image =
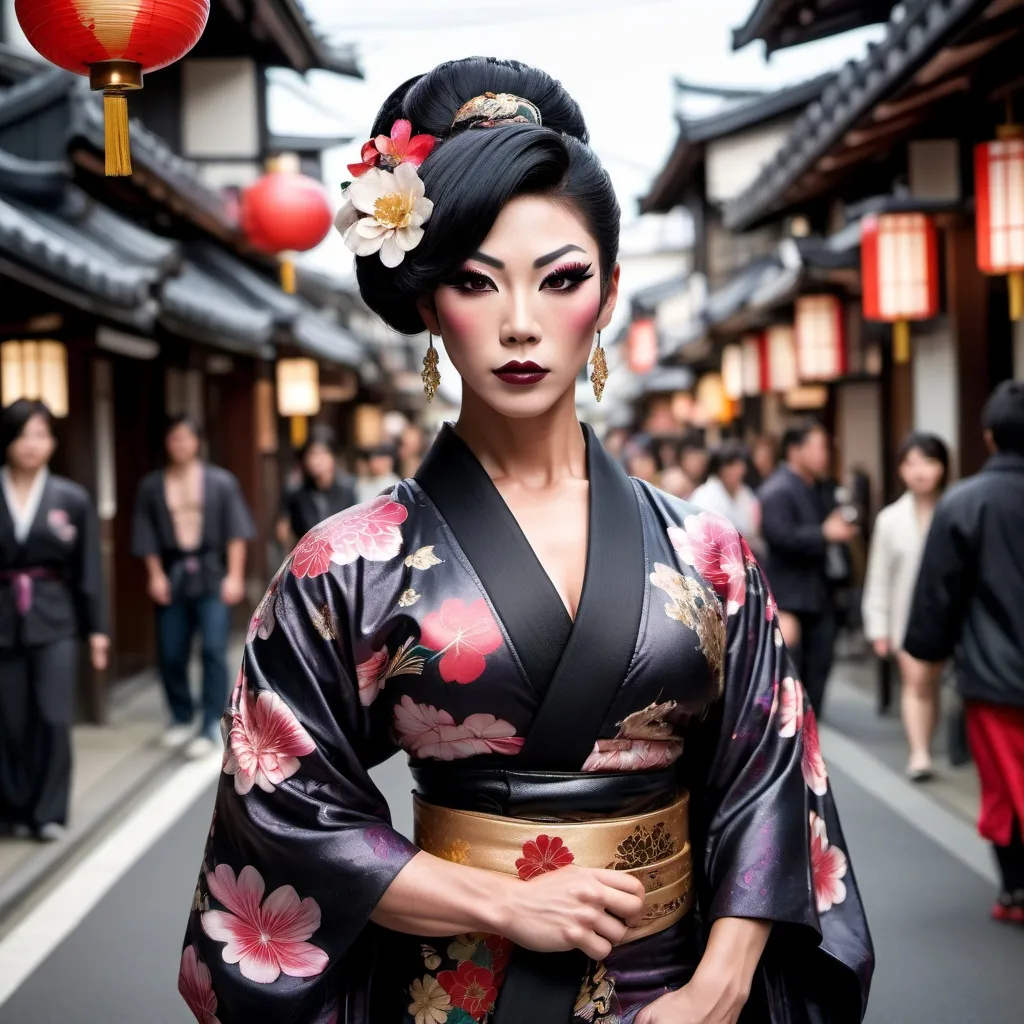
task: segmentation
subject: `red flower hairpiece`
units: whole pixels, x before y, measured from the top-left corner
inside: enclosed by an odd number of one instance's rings
[[[399,164],[408,163],[418,168],[432,151],[436,143],[435,138],[430,134],[412,135],[412,125],[408,120],[400,119],[394,123],[390,136],[380,135],[364,144],[360,154],[362,163],[348,165],[348,169],[353,176],[357,178],[374,168],[394,170]]]

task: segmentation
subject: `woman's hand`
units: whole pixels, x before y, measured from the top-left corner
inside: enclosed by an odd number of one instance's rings
[[[110,640],[106,635],[100,634],[94,634],[89,636],[90,657],[92,668],[97,672],[105,671],[108,666]]]
[[[888,639],[877,639],[872,642],[873,649],[878,658],[884,660],[888,658],[890,654],[890,647]]]
[[[692,982],[679,990],[667,994],[645,1008],[636,1017],[635,1024],[736,1024],[747,998],[745,994],[729,994],[724,992],[717,998],[708,993],[699,991]]]
[[[625,872],[581,867],[571,865],[526,881],[509,878],[502,894],[504,912],[502,933],[517,945],[541,952],[555,952],[578,948],[594,961],[603,960],[624,937],[628,928],[639,924],[643,914],[644,890],[641,882]]]
[[[221,587],[221,601],[230,608],[240,603],[245,598],[245,582],[244,578],[229,574],[223,579]]]

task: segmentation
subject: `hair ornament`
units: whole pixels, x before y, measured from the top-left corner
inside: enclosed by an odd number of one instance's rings
[[[432,135],[412,135],[412,124],[406,120],[397,120],[393,126],[390,137],[381,135],[365,144],[361,150],[362,163],[348,166],[356,181],[343,184],[345,198],[335,220],[335,227],[341,233],[347,247],[357,256],[368,256],[378,253],[384,266],[395,268],[403,262],[406,253],[418,246],[423,237],[425,224],[433,213],[433,202],[425,197],[425,189],[417,170],[433,149],[436,141]]]
[[[452,132],[475,128],[488,128],[517,123],[528,123],[540,126],[543,122],[539,108],[528,100],[511,94],[487,92],[471,99],[458,110],[452,124]]]

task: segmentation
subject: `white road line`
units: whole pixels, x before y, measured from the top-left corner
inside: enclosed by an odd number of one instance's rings
[[[79,924],[107,893],[186,811],[216,778],[221,769],[222,754],[217,754],[185,764],[154,792],[68,874],[0,943],[0,1007],[8,1000],[25,980]]]
[[[967,823],[926,796],[899,774],[836,730],[820,724],[821,744],[827,761],[833,764],[864,790],[989,883],[998,885],[998,876],[993,864],[990,847]]]

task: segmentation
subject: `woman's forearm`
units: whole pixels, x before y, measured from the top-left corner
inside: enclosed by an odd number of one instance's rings
[[[510,880],[497,873],[449,862],[421,851],[413,857],[396,877],[379,902],[371,918],[379,925],[398,932],[428,936],[444,936],[475,932],[503,933],[505,922],[501,921],[502,894]]]
[[[745,1003],[749,995],[753,977],[770,935],[772,922],[754,919],[722,918],[712,924],[706,949],[694,976],[693,983],[711,992],[720,993],[720,998],[727,1002]]]

